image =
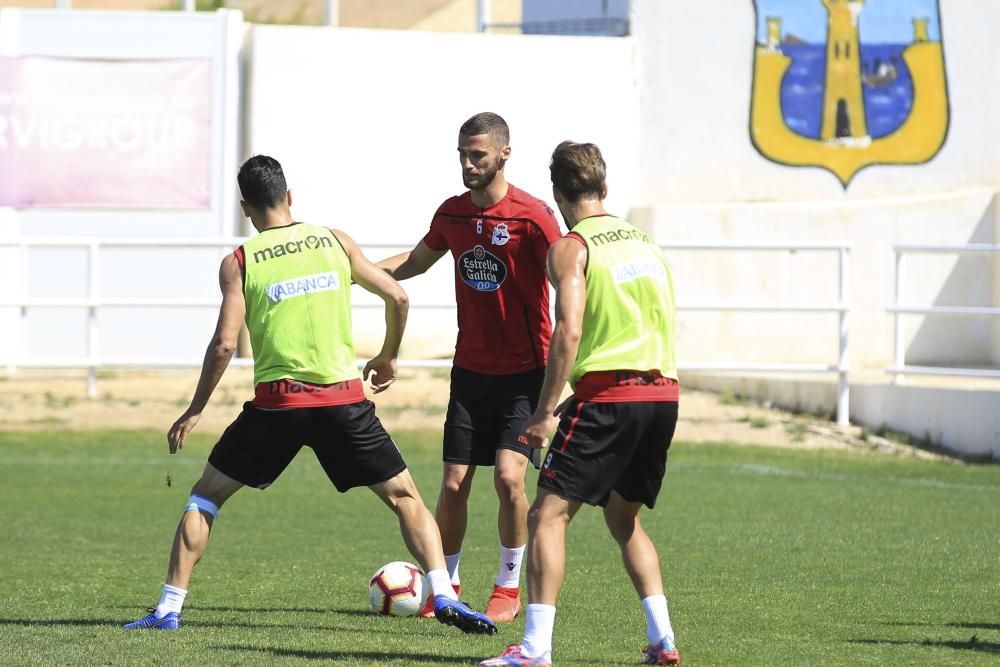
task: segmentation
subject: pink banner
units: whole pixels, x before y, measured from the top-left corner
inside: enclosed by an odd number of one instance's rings
[[[102,207],[207,209],[210,205],[211,123],[212,88],[210,60],[108,61],[22,57],[0,59],[0,205],[20,207]]]

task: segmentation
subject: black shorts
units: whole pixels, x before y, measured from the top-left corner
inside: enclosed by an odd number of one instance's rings
[[[642,502],[652,509],[660,490],[666,467],[667,454],[674,432],[678,415],[678,402],[623,402],[609,403],[573,401],[562,417],[539,474],[538,485],[566,499],[602,506],[606,505],[612,489],[628,502]]]
[[[373,402],[365,400],[347,405],[284,409],[265,409],[246,402],[242,412],[223,434],[209,456],[209,463],[226,475],[246,485],[263,489],[275,481],[304,445],[311,447],[327,475],[341,493],[355,487],[381,483],[404,471],[406,466],[398,449],[376,416]]]
[[[513,375],[487,375],[453,366],[451,374],[451,390],[444,431],[444,447],[443,458],[444,462],[484,466],[495,465],[496,454],[499,449],[507,449],[522,453],[538,467],[541,450],[533,449],[519,441],[525,423],[537,406],[544,375],[544,368]]]

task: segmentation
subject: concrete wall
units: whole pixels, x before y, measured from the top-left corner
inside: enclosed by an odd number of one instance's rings
[[[995,307],[1000,307],[1000,256],[995,256],[993,261],[992,270],[993,299],[992,304]],[[991,357],[994,363],[1000,363],[1000,318],[993,318],[992,323],[992,353]],[[991,211],[994,223],[994,234],[992,242],[997,245],[1000,245],[1000,202],[996,196],[991,204]]]
[[[850,343],[852,363],[859,368],[887,366],[892,358],[893,320],[885,309],[894,299],[894,254],[891,246],[896,243],[958,244],[991,242],[995,222],[992,213],[993,191],[971,190],[952,193],[892,199],[860,199],[806,203],[784,202],[735,204],[666,203],[653,206],[647,212],[660,242],[710,239],[785,242],[845,241],[852,246],[850,266]],[[833,303],[837,301],[837,255],[827,252],[672,251],[667,252],[673,266],[679,302],[771,302],[787,304]],[[834,362],[837,352],[836,314],[721,314],[685,312],[680,320],[679,357],[689,362],[734,359],[772,363]],[[992,297],[990,259],[943,255],[907,255],[904,300],[911,305],[990,305]],[[984,319],[925,318],[910,316],[903,319],[908,363],[988,364],[993,353],[991,321]]]
[[[422,236],[438,203],[462,189],[454,150],[458,124],[477,111],[496,110],[511,123],[513,154],[507,173],[512,183],[550,201],[547,161],[554,144],[566,138],[599,143],[609,161],[610,211],[630,216],[662,240],[848,241],[851,250],[851,350],[855,366],[882,367],[892,360],[892,320],[883,310],[892,300],[893,243],[1000,242],[1000,216],[995,198],[1000,185],[1000,116],[996,115],[1000,53],[983,47],[1000,26],[1000,5],[972,0],[940,0],[950,113],[947,141],[931,162],[916,166],[871,166],[857,174],[846,189],[825,169],[782,166],[763,157],[751,142],[749,116],[754,63],[754,3],[717,0],[681,4],[656,0],[634,0],[633,37],[623,39],[459,34],[274,26],[253,26],[244,60],[246,87],[241,117],[233,111],[234,95],[219,104],[220,142],[213,155],[214,199],[206,213],[22,210],[3,228],[27,235],[100,234],[104,235],[221,234],[239,231],[233,217],[234,174],[239,158],[258,152],[271,153],[286,166],[298,219],[341,227],[365,245],[396,243],[394,248],[369,248],[373,259],[409,247]],[[1,12],[0,16],[0,53],[135,58],[209,54],[218,60],[218,81],[233,86],[244,26],[219,26],[215,17],[95,12]],[[833,302],[836,298],[836,257],[819,253],[770,254],[670,252],[680,302],[721,301]],[[683,362],[832,362],[836,356],[836,316],[683,313],[678,349]],[[914,256],[908,259],[906,300],[916,305],[1000,305],[1000,259]],[[904,320],[908,361],[918,363],[1000,363],[1000,320],[910,318]],[[199,358],[214,313],[118,313],[103,313],[110,349],[159,348],[166,356]],[[154,295],[205,295],[205,274],[213,275],[216,255],[199,253],[147,255],[110,255],[107,291],[123,285]],[[79,256],[52,251],[22,258],[35,296],[77,295],[82,287]],[[455,336],[452,312],[414,311],[404,353],[413,357],[450,354]],[[55,348],[78,353],[83,330],[79,312],[32,314],[31,354]],[[451,265],[443,260],[429,275],[408,282],[414,304],[450,304],[453,290]],[[372,353],[381,340],[381,314],[363,309],[357,314],[360,353]],[[136,283],[152,265],[163,268],[162,279]],[[359,293],[362,306],[377,305]],[[241,133],[242,149],[230,135]]]
[[[762,157],[750,137],[750,105],[754,71],[755,17],[753,3],[716,0],[684,4],[635,0],[633,22],[638,56],[642,135],[640,207],[644,219],[660,240],[845,241],[851,243],[851,352],[856,366],[886,366],[892,358],[892,322],[883,309],[893,301],[893,243],[991,243],[998,233],[993,196],[1000,186],[1000,116],[991,112],[1000,100],[1000,88],[992,84],[1000,71],[1000,53],[981,48],[1000,27],[1000,5],[969,0],[940,0],[950,113],[946,144],[930,162],[915,166],[870,166],[856,175],[846,189],[830,172],[815,167],[787,167]],[[829,260],[815,254],[777,255],[671,253],[681,302],[722,298],[792,302],[832,300],[837,282]],[[754,361],[829,361],[836,356],[835,316],[683,315],[680,359],[707,360],[724,356]],[[912,305],[990,305],[998,301],[990,258],[915,256],[907,259],[905,299]],[[905,318],[908,363],[1000,364],[999,324],[983,319]]]
[[[638,94],[633,73],[633,46],[631,40],[433,33],[334,28],[259,26],[253,28],[245,153],[269,153],[283,163],[293,195],[296,219],[339,227],[363,244],[398,243],[396,248],[367,248],[373,259],[411,248],[425,233],[435,210],[444,199],[463,191],[456,151],[458,128],[470,115],[487,110],[501,114],[510,124],[512,153],[506,172],[508,181],[553,205],[547,167],[552,149],[562,140],[594,141],[604,148],[609,162],[610,209],[625,213],[638,196],[639,174]],[[452,311],[413,309],[403,354],[418,356],[446,356],[453,352],[455,329]],[[452,262],[446,257],[426,275],[407,282],[413,305],[454,303]],[[359,310],[354,314],[360,353],[374,353],[380,345],[383,328],[381,312]],[[566,92],[590,89],[596,94],[580,97]],[[355,287],[358,303],[374,303]]]
[[[1000,413],[997,392],[981,388],[952,388],[944,391],[940,387],[863,384],[852,388],[851,411],[854,420],[874,430],[884,427],[909,433],[912,442],[922,442],[956,451],[964,455],[995,461],[1000,460]]]

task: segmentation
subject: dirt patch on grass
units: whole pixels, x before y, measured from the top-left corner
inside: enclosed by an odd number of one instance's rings
[[[0,430],[97,429],[157,429],[164,432],[188,405],[199,375],[195,369],[160,371],[105,371],[98,375],[96,398],[86,398],[86,376],[81,372],[25,371],[0,376]],[[681,399],[680,418],[675,440],[687,442],[721,442],[800,449],[828,448],[931,458],[943,457],[889,438],[867,433],[858,427],[838,428],[830,420],[810,415],[798,415],[731,396],[684,389]],[[441,429],[450,388],[447,370],[402,369],[396,383],[387,391],[373,397],[380,418],[388,429]],[[252,396],[252,372],[245,368],[230,368],[222,379],[198,427],[198,432],[219,434],[239,413],[244,402]]]

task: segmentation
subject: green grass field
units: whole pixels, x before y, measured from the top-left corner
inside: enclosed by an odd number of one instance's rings
[[[503,626],[497,637],[467,636],[429,620],[378,618],[367,607],[367,579],[377,566],[391,560],[408,559],[393,516],[365,489],[338,495],[307,449],[268,491],[243,490],[222,510],[207,556],[196,571],[180,632],[124,632],[117,625],[137,618],[158,599],[174,526],[216,434],[199,433],[185,451],[170,458],[161,433],[108,431],[101,433],[0,433],[0,480],[4,538],[0,544],[0,665],[34,664],[301,665],[324,661],[349,665],[471,665],[519,639],[523,623]],[[1000,468],[830,452],[796,452],[732,446],[675,444],[659,508],[643,517],[659,548],[675,628],[685,665],[994,665],[1000,663]],[[597,510],[583,508],[570,528],[567,585],[560,599],[553,658],[557,665],[635,665],[645,641],[642,613]],[[462,568],[464,597],[481,609],[496,569],[495,499],[488,474],[476,481]],[[397,439],[429,504],[435,500],[440,471],[437,432],[396,432]]]

